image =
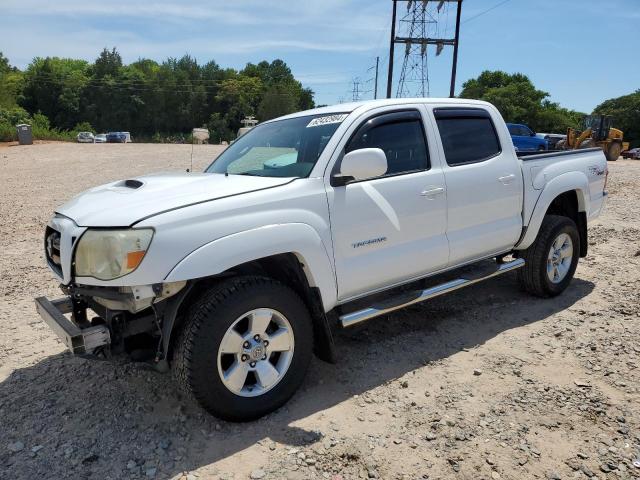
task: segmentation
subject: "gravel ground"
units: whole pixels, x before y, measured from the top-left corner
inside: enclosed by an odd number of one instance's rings
[[[640,329],[640,161],[610,162],[609,201],[606,213],[590,227],[590,254],[580,262],[573,285],[560,297],[545,301],[522,294],[510,274],[338,333],[339,364],[330,365],[314,360],[302,389],[285,408],[248,425],[220,422],[177,393],[171,378],[141,364],[95,361],[71,357],[35,313],[33,296],[59,296],[55,281],[42,260],[42,229],[55,206],[90,186],[142,173],[189,168],[191,145],[83,145],[50,143],[24,147],[0,147],[0,327],[0,479],[71,478],[355,479],[364,478],[405,479],[640,478],[640,431],[640,343],[637,336]],[[193,168],[202,169],[220,150],[220,146],[195,146]]]

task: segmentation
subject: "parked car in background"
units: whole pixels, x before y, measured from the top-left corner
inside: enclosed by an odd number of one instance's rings
[[[77,142],[80,143],[94,143],[94,134],[91,132],[79,132],[77,136]]]
[[[548,149],[556,149],[557,143],[562,140],[566,140],[566,134],[543,133],[536,133],[536,137],[546,140],[548,144]]]
[[[94,143],[106,143],[107,141],[107,135],[103,133],[101,134],[97,134],[94,139]]]
[[[122,132],[110,132],[106,134],[106,142],[109,143],[125,143],[126,141],[126,135]]]
[[[635,148],[627,150],[621,152],[621,156],[626,159],[640,159],[640,148]]]
[[[131,143],[132,141],[131,135],[130,132],[118,132],[125,136],[125,143]]]
[[[517,124],[507,123],[508,130],[511,136],[514,146],[517,147],[519,152],[538,151],[543,151],[548,150],[548,144],[546,140],[537,137],[535,132],[526,125],[522,124]]]

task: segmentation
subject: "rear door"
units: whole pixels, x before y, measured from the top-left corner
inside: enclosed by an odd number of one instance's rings
[[[523,182],[521,168],[505,130],[497,130],[489,109],[475,107],[433,107],[440,142],[443,168],[447,189],[447,211],[448,219],[447,234],[450,252],[450,266],[456,265],[507,251],[515,245],[521,233],[522,223],[521,219]]]

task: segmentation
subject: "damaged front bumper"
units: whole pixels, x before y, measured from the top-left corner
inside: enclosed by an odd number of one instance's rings
[[[146,336],[153,346],[156,360],[163,359],[168,349],[168,341],[180,303],[190,288],[186,288],[186,282],[175,282],[149,286],[129,287],[99,287],[73,284],[68,286],[60,285],[66,296],[56,300],[50,300],[45,297],[39,297],[35,299],[37,311],[43,320],[57,335],[73,354],[89,354],[101,352],[108,355],[127,352],[132,348],[131,337]],[[88,316],[91,312],[97,315],[89,320]]]
[[[84,329],[65,316],[73,311],[73,305],[71,299],[67,297],[51,301],[44,297],[39,297],[35,299],[37,311],[43,320],[57,335],[73,354],[85,354],[92,353],[96,348],[111,344],[111,337],[110,332],[106,325],[92,325],[88,324]]]

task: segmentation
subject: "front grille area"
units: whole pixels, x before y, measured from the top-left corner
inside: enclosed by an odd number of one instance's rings
[[[60,244],[61,236],[59,232],[48,226],[45,231],[44,245],[45,247],[45,255],[48,263],[53,270],[61,277],[63,276],[61,263],[60,250]]]

